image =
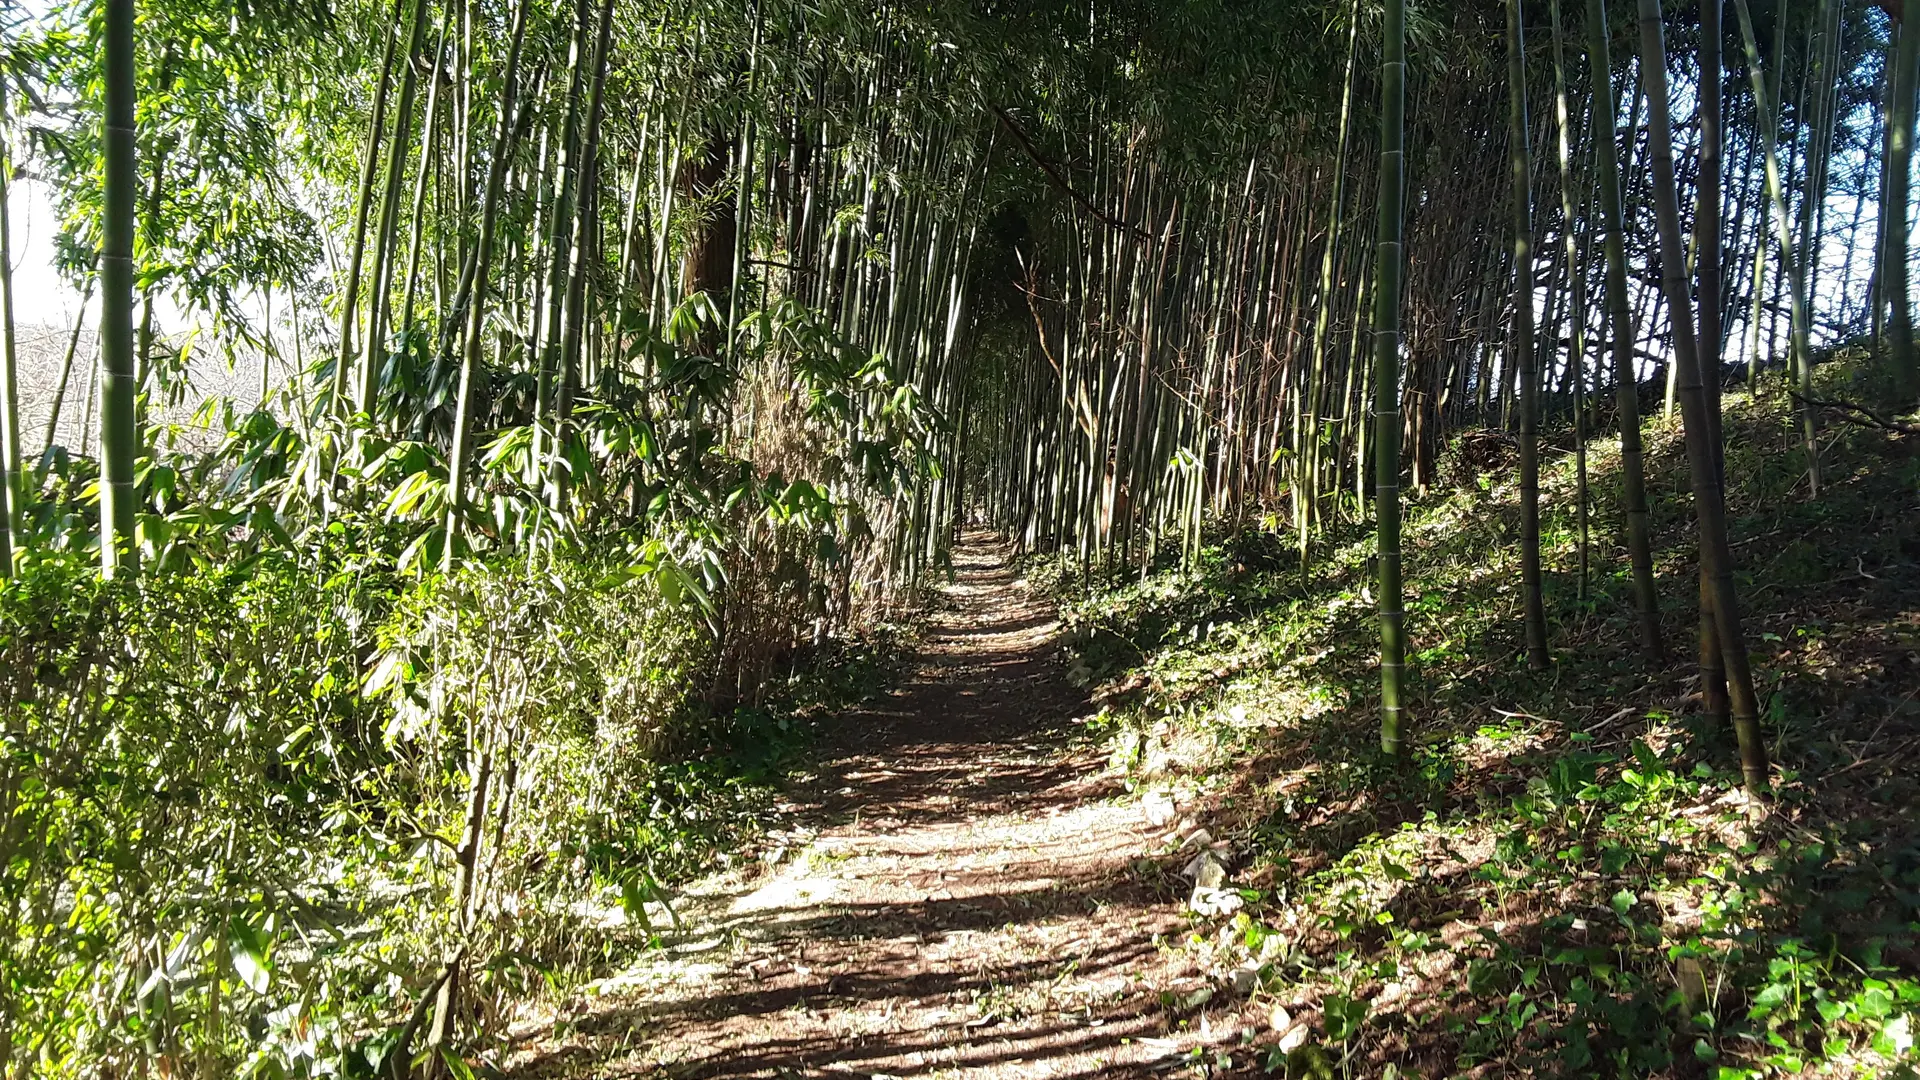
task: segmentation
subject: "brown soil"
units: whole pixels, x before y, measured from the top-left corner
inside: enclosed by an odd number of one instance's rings
[[[512,1076],[820,1077],[1077,1077],[1149,1075],[1196,1063],[1193,1050],[1237,1044],[1242,1033],[1215,1030],[1183,1005],[1200,1003],[1208,988],[1178,944],[1188,925],[1180,909],[1187,888],[1160,830],[1148,826],[1097,752],[1072,742],[1072,723],[1089,705],[1062,677],[1053,614],[1009,569],[1004,553],[975,536],[957,555],[957,580],[930,628],[917,672],[836,726],[818,774],[793,795],[798,827],[754,867],[701,881],[676,900],[683,931],[642,965],[578,994],[523,1043]]]

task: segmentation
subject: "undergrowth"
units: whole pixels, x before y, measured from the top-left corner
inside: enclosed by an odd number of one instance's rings
[[[513,559],[424,580],[391,572],[339,527],[309,546],[203,572],[103,582],[88,561],[56,554],[34,560],[0,588],[0,950],[6,976],[0,1038],[33,1075],[142,1075],[156,1061],[162,1075],[387,1076],[451,956],[465,958],[465,1052],[482,1062],[520,1009],[628,962],[674,919],[665,887],[727,858],[762,829],[780,776],[800,759],[817,718],[868,693],[901,643],[885,626],[789,652],[749,698],[717,710],[709,703],[715,640],[699,606],[665,596],[656,575],[636,577],[578,558],[535,568]],[[470,1063],[445,1051],[455,1074]]]
[[[1579,588],[1572,461],[1552,461],[1542,488],[1553,667],[1530,672],[1521,647],[1517,494],[1510,476],[1489,473],[1413,497],[1405,534],[1415,747],[1402,761],[1380,756],[1371,537],[1362,525],[1335,529],[1303,573],[1289,537],[1259,532],[1223,533],[1194,566],[1108,571],[1084,594],[1079,569],[1053,567],[1074,645],[1073,676],[1097,685],[1100,725],[1143,796],[1171,807],[1166,850],[1181,863],[1208,844],[1231,869],[1227,891],[1196,901],[1190,945],[1249,996],[1239,1064],[1297,1076],[1913,1076],[1920,993],[1920,868],[1914,759],[1920,732],[1920,438],[1840,424],[1822,434],[1824,491],[1811,500],[1788,401],[1729,394],[1726,431],[1731,530],[1775,775],[1771,802],[1744,794],[1730,734],[1699,722],[1693,663],[1697,567],[1678,421],[1649,424],[1649,462],[1667,662],[1651,669],[1637,656],[1616,483],[1617,444],[1593,446],[1592,578]],[[1842,364],[1820,370],[1829,388],[1850,376]]]

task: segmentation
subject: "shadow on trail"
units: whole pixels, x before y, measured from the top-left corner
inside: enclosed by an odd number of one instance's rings
[[[1120,788],[1097,753],[1074,743],[1075,722],[1090,706],[1064,679],[1053,611],[1025,590],[1001,549],[973,534],[956,554],[954,579],[923,640],[920,666],[889,692],[842,716],[821,748],[817,772],[791,792],[803,830],[798,850],[768,873],[735,875],[692,890],[700,911],[655,967],[629,973],[643,989],[576,1005],[554,1045],[527,1040],[512,1076],[656,1076],[677,1078],[930,1075],[1087,1077],[1147,1075],[1173,1051],[1164,1034],[1180,1019],[1160,978],[1182,963],[1159,942],[1184,927],[1176,904],[1187,885],[1146,855],[1155,842],[1136,814],[1110,804]]]
[[[948,591],[953,610],[941,612],[925,638],[922,667],[897,687],[844,716],[824,749],[820,778],[803,795],[828,821],[846,821],[855,813],[901,825],[963,820],[988,812],[1032,812],[1072,805],[1103,794],[1087,787],[1088,760],[1064,757],[1074,720],[1087,710],[1087,697],[1064,682],[1058,657],[1057,620],[1048,606],[1020,590],[1003,551],[976,534],[955,556],[955,581]]]

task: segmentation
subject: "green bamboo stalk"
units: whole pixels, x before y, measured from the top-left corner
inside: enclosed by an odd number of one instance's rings
[[[1886,162],[1886,195],[1882,203],[1885,239],[1878,253],[1878,278],[1890,303],[1890,317],[1887,321],[1887,355],[1905,406],[1920,400],[1920,366],[1915,357],[1912,304],[1908,267],[1910,239],[1909,206],[1916,109],[1916,91],[1920,89],[1920,28],[1911,17],[1902,20],[1898,30],[1889,118],[1890,130]]]
[[[1641,652],[1649,663],[1658,663],[1663,655],[1656,588],[1653,577],[1641,429],[1634,355],[1635,324],[1628,295],[1620,169],[1614,139],[1618,121],[1612,79],[1605,0],[1587,0],[1587,29],[1592,101],[1597,111],[1594,142],[1607,273],[1605,285],[1621,433],[1622,477],[1624,512]],[[1641,97],[1636,89],[1634,95],[1635,131]]]
[[[421,258],[425,243],[424,217],[429,179],[434,170],[442,113],[439,92],[443,82],[442,63],[448,41],[449,28],[447,15],[443,9],[441,29],[432,52],[433,67],[430,75],[420,156],[417,166],[410,221],[409,252],[400,311],[402,332],[410,332],[414,325],[414,305]]]
[[[103,577],[138,571],[138,554],[135,544],[135,382],[132,307],[134,216],[136,176],[134,0],[104,0],[104,181],[101,265],[102,296],[101,351],[101,512],[100,549]]]
[[[552,423],[564,348],[565,303],[568,292],[569,253],[578,205],[575,197],[580,175],[580,120],[587,67],[590,7],[587,0],[575,0],[568,58],[568,82],[564,120],[557,150],[557,163],[554,176],[552,218],[547,224],[545,283],[541,291],[547,310],[535,320],[539,329],[536,374],[536,458],[547,461],[541,428]]]
[[[415,0],[402,64],[405,68],[393,129],[388,171],[376,233],[367,336],[360,351],[360,367],[356,380],[356,410],[369,413],[373,411],[379,362],[384,352],[393,262],[398,253],[398,214],[418,82],[415,60],[423,48],[428,18],[427,0]]]
[[[1404,184],[1405,0],[1385,0],[1382,32],[1381,115],[1375,310],[1373,321],[1375,376],[1375,488],[1379,564],[1382,700],[1382,751],[1393,756],[1405,752],[1407,735],[1404,711],[1405,642],[1400,540],[1400,346]]]
[[[1566,83],[1566,66],[1560,0],[1551,0],[1549,7],[1553,54],[1555,98],[1558,139],[1558,162],[1565,255],[1568,272],[1569,308],[1569,377],[1573,384],[1577,497],[1576,508],[1579,564],[1578,595],[1583,602],[1587,597],[1588,567],[1588,515],[1585,413],[1585,358],[1588,300],[1585,288],[1585,266],[1574,226],[1576,220],[1573,194],[1572,159],[1573,132]]]
[[[568,481],[563,465],[573,401],[579,379],[582,332],[587,317],[589,260],[597,260],[597,209],[598,152],[608,52],[610,47],[613,0],[603,0],[600,8],[591,67],[592,74],[586,118],[579,152],[580,162],[565,302],[558,389],[554,401],[554,454],[550,463],[549,483],[555,508],[563,507]]]
[[[1899,45],[1899,27],[1897,23],[1890,31],[1883,59],[1883,72],[1880,86],[1882,113],[1887,119],[1880,127],[1881,164],[1876,191],[1876,229],[1873,252],[1872,267],[1869,271],[1867,289],[1868,321],[1871,340],[1879,347],[1887,348],[1885,316],[1886,303],[1883,273],[1886,260],[1887,233],[1890,223],[1889,186],[1892,180],[1893,142],[1897,126],[1893,117],[1898,91]]]
[[[519,90],[520,64],[531,0],[521,0],[515,6],[512,35],[502,83],[496,131],[472,263],[472,283],[466,298],[465,327],[453,439],[449,457],[442,570],[452,571],[466,508],[466,480],[470,466],[474,388],[485,338],[488,278],[502,192],[518,125],[515,113]]]
[[[1514,355],[1519,381],[1519,414],[1522,581],[1526,644],[1529,666],[1540,670],[1550,665],[1543,597],[1539,524],[1538,393],[1530,185],[1531,175],[1530,135],[1527,103],[1524,24],[1519,0],[1508,0],[1507,41],[1509,60],[1509,153],[1513,182],[1514,317],[1515,329]]]
[[[151,158],[150,179],[142,212],[137,212],[136,254],[144,260],[153,260],[161,242],[159,227],[167,171],[166,162],[173,145],[172,140],[162,140],[146,155]],[[144,438],[155,333],[155,279],[142,284],[140,292],[141,316],[136,331],[135,428],[137,437]],[[157,80],[160,98],[164,98],[172,91],[177,60],[174,48],[169,43],[160,64]],[[136,147],[136,169],[140,166]],[[136,457],[142,449],[136,446]]]
[[[1787,209],[1777,147],[1777,135],[1772,124],[1761,124],[1761,137],[1769,192],[1791,307],[1791,365],[1803,399],[1812,399],[1811,349],[1804,255],[1796,256],[1792,222]],[[1748,0],[1734,0],[1741,28],[1758,115],[1768,115],[1770,100],[1753,27]],[[1818,408],[1803,400],[1801,425],[1810,494],[1818,496],[1821,486],[1818,438]]]
[[[1716,451],[1713,467],[1724,489],[1724,463],[1718,451],[1722,448],[1720,395],[1722,335],[1721,276],[1723,141],[1721,110],[1722,0],[1701,0],[1699,116],[1701,135],[1693,241],[1697,253],[1698,351],[1709,443]],[[1703,713],[1714,726],[1725,724],[1729,709],[1725,668],[1713,611],[1714,589],[1703,560],[1698,580],[1699,612],[1697,643]]]
[[[0,577],[12,576],[15,549],[24,542],[17,537],[23,520],[27,493],[19,433],[19,407],[15,315],[10,220],[8,196],[14,166],[8,130],[10,126],[6,79],[0,76]]]
[[[747,261],[751,253],[753,203],[750,194],[753,182],[753,150],[757,135],[757,115],[749,108],[741,119],[734,164],[736,175],[733,244],[726,311],[725,358],[732,361],[735,345],[735,332],[741,312],[741,285],[745,282]],[[747,100],[756,101],[760,98],[761,48],[765,17],[764,3],[755,0],[753,7],[753,29],[748,51]]]
[[[1811,126],[1800,216],[1800,250],[1806,253],[1805,289],[1809,306],[1809,335],[1818,312],[1814,311],[1820,291],[1821,239],[1824,234],[1827,195],[1833,155],[1833,145],[1839,85],[1839,47],[1842,34],[1841,5],[1837,0],[1822,0],[1810,34],[1808,80],[1814,83]]]
[[[1669,97],[1660,0],[1639,0],[1641,68],[1648,99],[1655,207],[1662,259],[1662,281],[1672,321],[1671,346],[1681,379],[1681,400],[1699,536],[1700,556],[1710,578],[1715,626],[1725,661],[1731,714],[1747,789],[1759,795],[1769,788],[1767,753],[1759,732],[1757,704],[1735,591],[1717,449],[1712,442],[1715,431],[1701,377],[1692,299],[1686,278],[1673,159]]]
[[[1759,338],[1757,331],[1759,323],[1764,319],[1767,333],[1767,356],[1770,361],[1778,355],[1775,346],[1777,320],[1769,312],[1778,310],[1779,295],[1787,276],[1777,261],[1773,268],[1772,305],[1767,300],[1764,264],[1757,264],[1752,314],[1757,326],[1753,341],[1755,359],[1750,367],[1753,391],[1760,394],[1766,387],[1758,379]],[[1783,98],[1782,88],[1786,65],[1777,63],[1766,100],[1754,103],[1756,116],[1763,117],[1767,131],[1777,140],[1782,122]],[[1786,49],[1789,0],[1776,0],[1774,7],[1774,56],[1784,58]],[[1776,175],[1766,173],[1763,168],[1762,187],[1768,200],[1768,221],[1774,220],[1773,193]],[[1761,246],[1770,248],[1772,243],[1763,241]],[[1767,228],[1762,225],[1761,232],[1766,234]],[[1762,165],[1768,160],[1763,153]]]
[[[58,424],[77,354],[78,343],[84,327],[85,311],[91,300],[98,281],[97,274],[89,274],[84,286],[79,306],[76,311],[67,346],[64,352],[61,372],[44,429],[40,457],[44,459],[52,447],[57,434]]]
[[[1342,219],[1346,170],[1346,156],[1354,94],[1354,74],[1358,52],[1359,2],[1354,0],[1349,11],[1349,39],[1325,235],[1322,250],[1307,399],[1303,411],[1306,429],[1302,432],[1300,452],[1304,455],[1304,491],[1295,491],[1297,552],[1303,574],[1307,570],[1310,551],[1309,535],[1316,522],[1320,486],[1320,448],[1319,415],[1324,394],[1327,339],[1331,320],[1334,270]]]
[[[339,327],[340,347],[333,378],[332,389],[335,410],[344,409],[348,391],[347,372],[352,368],[355,355],[354,331],[357,324],[356,315],[368,222],[379,164],[379,147],[384,131],[387,100],[399,38],[400,0],[395,0],[392,13],[384,29],[386,38],[380,74],[373,100],[356,199],[353,237],[344,287]]]

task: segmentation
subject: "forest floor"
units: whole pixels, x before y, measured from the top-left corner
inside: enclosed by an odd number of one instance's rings
[[[1913,754],[1920,734],[1920,445],[1903,433],[1848,425],[1828,432],[1821,497],[1807,498],[1796,416],[1783,394],[1727,398],[1729,516],[1773,772],[1769,798],[1746,794],[1725,724],[1701,718],[1692,649],[1698,577],[1678,424],[1649,424],[1648,483],[1668,661],[1649,665],[1636,650],[1626,560],[1610,525],[1597,525],[1586,591],[1578,585],[1576,464],[1564,454],[1543,471],[1543,542],[1555,665],[1533,671],[1522,650],[1512,456],[1456,461],[1457,482],[1410,496],[1406,524],[1416,739],[1402,758],[1380,756],[1371,536],[1362,522],[1330,529],[1308,574],[1284,533],[1241,528],[1184,562],[1081,567],[1062,559],[1026,563],[1029,582],[985,536],[970,536],[910,669],[889,691],[819,724],[815,771],[790,783],[762,850],[675,894],[679,926],[635,964],[516,1017],[504,1059],[512,1077],[1122,1077],[1457,1078],[1633,1076],[1694,1080],[1920,1075],[1920,850]],[[1615,449],[1590,446],[1595,522],[1618,522]],[[1843,366],[1830,364],[1831,396],[1855,397]],[[644,922],[663,930],[670,913],[649,902]]]
[[[1174,838],[1131,803],[1099,750],[1075,735],[1089,702],[1066,681],[1053,608],[1016,575],[1005,550],[976,534],[955,554],[956,578],[931,618],[916,667],[885,694],[831,723],[816,770],[796,783],[786,807],[791,825],[760,858],[692,885],[674,899],[679,929],[639,965],[574,993],[556,1012],[524,1026],[510,1075],[725,1077],[836,1076],[1079,1077],[1149,1075],[1241,1033],[1214,1030],[1199,1016],[1174,1021],[1164,1005],[1207,996],[1209,984],[1180,945],[1186,887],[1163,863]]]

